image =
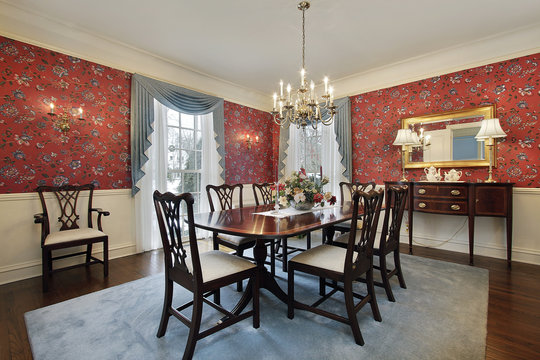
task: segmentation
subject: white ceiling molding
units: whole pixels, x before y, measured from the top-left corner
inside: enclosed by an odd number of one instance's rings
[[[270,103],[268,96],[240,86],[187,68],[139,49],[133,48],[106,38],[96,36],[82,31],[75,27],[70,27],[30,11],[0,2],[0,32],[3,36],[86,60],[117,69],[133,73],[137,73],[211,95],[217,96],[236,103],[258,109],[267,109]]]
[[[405,61],[333,81],[336,94],[336,98],[356,95],[368,92],[451,73],[540,52],[540,24],[492,37],[413,58]]]

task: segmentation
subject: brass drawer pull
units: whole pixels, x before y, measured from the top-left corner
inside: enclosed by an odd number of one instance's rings
[[[451,192],[451,196],[452,195],[456,196],[461,194],[462,193],[458,190],[452,190]]]
[[[453,210],[460,210],[460,206],[456,204],[452,204],[450,208]]]
[[[421,194],[425,194],[426,192],[426,190],[422,188],[420,188],[419,190],[418,188],[418,193]]]
[[[419,208],[425,208],[426,206],[426,204],[422,202],[421,201],[418,205]]]

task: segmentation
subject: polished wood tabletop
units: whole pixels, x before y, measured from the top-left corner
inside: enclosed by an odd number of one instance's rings
[[[323,228],[325,235],[332,239],[334,232],[334,225],[352,218],[352,204],[348,202],[341,206],[326,207],[314,210],[310,212],[292,215],[281,218],[256,213],[274,210],[274,204],[246,207],[198,214],[194,214],[194,222],[196,227],[214,232],[255,238],[256,242],[253,252],[254,258],[259,270],[259,286],[268,290],[286,304],[287,296],[277,283],[274,277],[269,273],[264,265],[267,254],[266,242],[279,238],[286,238]],[[232,312],[238,315],[248,303],[252,295],[249,284],[241,302]]]
[[[315,209],[311,212],[292,215],[281,218],[256,213],[273,210],[274,204],[246,207],[227,210],[196,214],[194,216],[194,222],[196,227],[211,231],[261,239],[271,239],[294,236],[322,228],[330,227],[338,223],[352,219],[352,207],[349,201],[342,206],[325,207],[320,209]]]

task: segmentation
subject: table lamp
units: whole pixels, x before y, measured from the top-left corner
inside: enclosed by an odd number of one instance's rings
[[[485,141],[489,151],[489,174],[488,179],[484,182],[489,183],[495,182],[492,177],[493,155],[493,147],[496,143],[496,138],[501,138],[507,136],[501,127],[500,123],[498,118],[494,118],[490,119],[482,119],[481,127],[478,133],[475,137],[478,141]]]
[[[402,177],[399,181],[409,181],[405,177],[405,160],[406,146],[415,144],[415,141],[413,137],[411,129],[399,129],[395,140],[392,145],[401,146],[402,164]]]

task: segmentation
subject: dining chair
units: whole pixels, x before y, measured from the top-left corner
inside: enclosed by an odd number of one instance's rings
[[[401,267],[399,246],[400,240],[400,231],[406,202],[408,194],[408,185],[394,186],[389,187],[386,196],[386,207],[381,236],[374,244],[374,255],[379,258],[379,266],[374,266],[374,268],[380,270],[382,282],[375,282],[375,285],[384,287],[388,300],[394,302],[395,300],[390,284],[389,280],[392,276],[397,275],[399,281],[400,287],[406,289],[406,285],[404,279]],[[394,263],[394,269],[388,269],[387,266],[386,256],[393,253]]]
[[[252,316],[254,329],[260,326],[259,311],[259,284],[258,271],[256,265],[249,261],[227,253],[216,250],[199,253],[195,230],[193,210],[194,198],[192,194],[186,193],[175,195],[169,192],[162,194],[156,190],[153,195],[154,205],[158,221],[163,246],[165,266],[165,293],[161,319],[156,337],[165,336],[170,316],[174,316],[189,328],[189,333],[183,356],[184,360],[192,358],[197,341],[220,330]],[[220,288],[248,278],[252,286],[252,309],[239,314],[235,314],[227,310],[218,303],[206,299],[212,294],[220,293]],[[207,304],[226,316],[217,321],[215,325],[201,332],[201,322],[203,310],[203,304]],[[180,307],[172,307],[174,283],[178,284],[193,294],[193,299]],[[181,241],[186,229],[188,233],[189,254]],[[181,312],[192,306],[191,319],[186,316]],[[183,212],[187,212],[187,225]]]
[[[42,213],[34,214],[34,223],[41,225],[42,271],[42,291],[47,293],[49,278],[52,273],[81,266],[88,266],[99,263],[103,265],[104,277],[108,277],[108,235],[102,230],[102,216],[110,216],[109,212],[92,206],[94,187],[93,183],[84,185],[66,185],[58,187],[50,186],[40,186],[36,188],[42,207]],[[81,255],[85,255],[85,262],[70,266],[53,269],[53,261]],[[53,251],[60,249],[72,248],[86,246],[86,250],[53,256]],[[103,243],[103,256],[100,260],[92,255],[93,244]],[[57,217],[59,225],[58,231],[51,231],[51,221],[52,217]],[[87,225],[79,224],[80,217],[79,213],[87,218]],[[93,214],[97,214],[97,229],[93,224]],[[78,206],[78,200],[84,197],[84,206]]]
[[[282,262],[282,271],[287,273],[287,266],[288,256],[296,252],[300,252],[311,248],[311,232],[305,233],[306,239],[306,248],[297,247],[288,245],[288,241],[286,237],[278,239],[278,242],[272,242],[271,257],[271,267],[272,275],[275,275],[274,264],[276,259]],[[272,188],[275,186],[274,183],[263,183],[259,184],[255,183],[252,186],[255,201],[257,206],[261,204],[269,204],[274,202],[272,194]]]
[[[352,196],[354,192],[358,190],[366,192],[376,188],[375,182],[361,182],[357,181],[353,183],[349,182],[339,182],[341,205],[348,201],[352,200]],[[335,231],[338,231],[342,234],[349,231],[350,227],[351,221],[346,221],[341,223],[334,226]],[[362,222],[357,223],[361,226]]]
[[[221,185],[206,185],[206,191],[211,212],[217,211],[215,205],[214,207],[213,195],[217,198],[220,207],[219,210],[225,210],[232,209],[235,207],[243,207],[243,184],[238,184],[232,185],[226,184]],[[252,238],[213,232],[213,250],[219,250],[219,245],[223,245],[234,250],[236,255],[240,257],[244,257],[244,251],[249,248],[254,247],[256,240]],[[243,290],[242,282],[240,281],[237,287],[238,292]]]
[[[375,295],[373,277],[373,247],[384,194],[383,190],[372,190],[368,192],[356,191],[352,197],[353,211],[348,244],[346,249],[328,244],[322,244],[295,256],[289,261],[288,284],[288,317],[293,320],[295,308],[309,311],[322,316],[350,325],[355,341],[359,345],[363,345],[364,341],[359,326],[356,313],[369,302],[375,321],[382,321]],[[294,278],[295,270],[320,277],[320,291],[323,296],[311,305],[296,301],[294,295]],[[324,310],[318,307],[322,303],[338,291],[343,292],[347,317]],[[366,278],[367,292],[364,296],[353,291],[353,281],[365,274]],[[359,205],[361,198],[363,203],[363,225],[361,229],[357,228]],[[332,290],[325,295],[326,286],[330,286]],[[354,303],[355,298],[361,299],[358,303]],[[333,280],[330,284],[326,279]]]
[[[388,300],[393,302],[395,301],[389,280],[392,276],[397,275],[401,287],[406,288],[400,262],[399,242],[401,225],[405,206],[407,201],[408,189],[407,185],[390,186],[386,192],[385,203],[385,214],[380,238],[377,238],[374,243],[374,256],[378,257],[379,261],[379,265],[374,265],[374,268],[380,271],[382,281],[373,281],[376,286],[384,287]],[[346,249],[348,242],[348,238],[347,234],[344,234],[333,240],[332,244]],[[394,260],[394,269],[388,269],[386,256],[393,252]],[[365,282],[365,279],[360,278],[356,280]]]

